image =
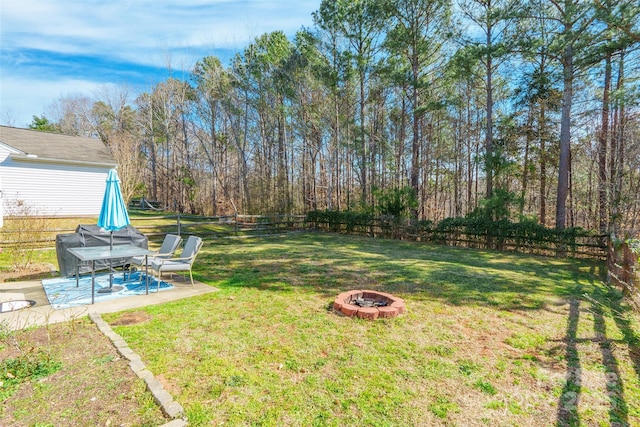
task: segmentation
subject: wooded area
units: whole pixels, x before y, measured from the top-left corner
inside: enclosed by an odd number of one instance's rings
[[[639,6],[636,0],[459,0],[323,0],[314,16],[315,26],[301,29],[291,41],[281,31],[261,35],[225,66],[214,56],[201,58],[185,79],[169,78],[133,99],[125,87],[93,96],[71,95],[58,99],[47,116],[33,118],[32,128],[101,138],[115,153],[126,199],[144,196],[171,210],[194,214],[303,214],[310,211],[364,211],[438,222],[447,217],[466,217],[480,210],[494,219],[533,220],[551,228],[579,227],[621,235],[640,227],[640,51]]]

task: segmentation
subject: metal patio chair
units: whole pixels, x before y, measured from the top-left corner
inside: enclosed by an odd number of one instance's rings
[[[158,290],[163,272],[168,272],[189,272],[192,286],[194,286],[192,274],[192,266],[202,246],[203,242],[201,238],[196,236],[190,236],[187,240],[182,251],[182,252],[178,258],[160,258],[154,257],[149,264],[153,272],[158,272]]]
[[[180,236],[173,234],[167,234],[164,239],[158,252],[152,255],[150,255],[146,258],[149,266],[151,265],[152,260],[156,258],[163,259],[167,259],[173,257],[173,256],[183,240]],[[133,266],[140,267],[141,271],[145,266],[145,256],[138,256],[131,259],[129,271],[136,271],[130,267]]]

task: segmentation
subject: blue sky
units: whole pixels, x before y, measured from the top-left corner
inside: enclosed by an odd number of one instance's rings
[[[134,93],[146,91],[171,74],[180,77],[200,59],[208,55],[217,55],[226,66],[230,58],[259,36],[267,32],[281,30],[292,37],[299,28],[312,26],[312,12],[319,8],[321,0],[0,0],[0,124],[26,128],[34,115],[42,116],[54,101],[63,96],[83,94],[91,97],[112,85],[131,87]]]

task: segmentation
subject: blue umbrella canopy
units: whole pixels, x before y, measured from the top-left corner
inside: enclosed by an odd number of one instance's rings
[[[108,174],[102,206],[97,224],[100,227],[111,232],[116,231],[128,225],[130,221],[124,200],[121,192],[118,175],[115,169],[111,169]]]

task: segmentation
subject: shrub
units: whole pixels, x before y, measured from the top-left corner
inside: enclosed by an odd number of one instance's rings
[[[41,244],[41,242],[45,240],[48,226],[48,221],[46,217],[39,215],[39,211],[35,208],[22,200],[17,199],[8,202],[5,208],[8,216],[4,222],[3,233],[4,236],[11,236],[11,240],[4,238],[2,244],[9,257],[12,268],[18,270],[26,268],[32,263],[35,251]]]

